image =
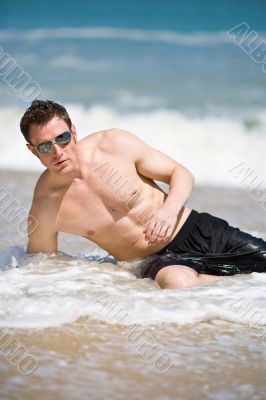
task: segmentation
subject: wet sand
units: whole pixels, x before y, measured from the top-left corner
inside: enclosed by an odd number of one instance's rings
[[[109,320],[99,321],[96,314],[89,317],[77,318],[72,322],[46,328],[25,329],[2,327],[0,331],[0,353],[1,357],[0,378],[0,399],[53,399],[57,400],[82,398],[95,399],[144,399],[151,398],[160,400],[173,399],[200,399],[221,400],[226,399],[261,400],[265,398],[266,333],[265,326],[252,326],[248,323],[237,323],[214,319],[183,325],[176,323],[134,323],[131,328],[120,323],[112,324]],[[209,212],[226,219],[233,225],[241,227],[250,232],[258,232],[265,236],[266,228],[265,210],[250,195],[242,189],[200,187],[195,190],[189,205],[197,210]],[[29,210],[34,183],[37,178],[36,174],[0,171],[1,186],[7,189],[25,209]],[[159,296],[160,290],[152,281],[130,280],[117,275],[113,282],[115,288],[130,295],[136,289],[136,305],[141,292],[144,297],[150,295],[150,304],[165,300],[174,307],[169,290]],[[1,215],[0,222],[1,251],[10,246],[26,247],[26,237],[21,234]],[[69,254],[95,251],[95,246],[84,239],[69,235],[62,235],[59,242],[60,249]],[[10,361],[19,342],[36,361],[36,368],[30,375],[23,375],[18,363]],[[112,277],[121,267],[110,265],[108,275]],[[49,316],[50,308],[42,308],[39,313],[44,319]],[[69,307],[75,299],[68,290],[66,284],[66,299],[70,300]],[[246,276],[240,282],[241,297],[245,296],[244,285]],[[13,340],[4,351],[4,335]],[[217,287],[217,296],[226,286],[221,282]],[[111,288],[106,275],[105,280],[106,290]],[[90,284],[98,285],[97,281],[91,276]],[[261,283],[261,294],[265,293],[265,283]],[[31,293],[26,299],[34,298],[34,285]],[[250,281],[249,291],[256,284]],[[191,288],[187,293],[192,296],[194,292]],[[62,311],[58,307],[58,318]],[[148,338],[144,344],[141,338]],[[175,311],[179,312],[178,302]],[[158,352],[153,354],[154,347]],[[232,288],[238,287],[231,284]]]
[[[15,366],[10,366],[7,360],[3,359],[1,370],[1,398],[16,399],[74,399],[79,398],[102,399],[144,399],[148,398],[165,399],[265,399],[265,363],[259,350],[261,339],[255,332],[251,332],[246,328],[235,326],[230,329],[209,323],[182,328],[174,325],[149,327],[150,332],[155,333],[159,343],[164,345],[165,351],[171,354],[173,364],[170,369],[163,373],[156,369],[156,363],[150,362],[136,350],[133,341],[126,340],[121,328],[89,321],[80,321],[60,328],[29,332],[15,331],[15,336],[29,349],[39,363],[35,372],[29,376],[20,375]]]

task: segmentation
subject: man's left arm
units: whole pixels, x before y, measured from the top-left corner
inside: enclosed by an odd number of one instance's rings
[[[189,198],[192,192],[194,184],[194,178],[189,170],[162,152],[151,147],[134,135],[128,132],[118,130],[118,141],[126,151],[128,156],[134,160],[138,172],[142,175],[154,180],[161,181],[169,185],[169,193],[163,205],[153,214],[148,222],[144,231],[145,237],[149,244],[155,244],[169,240],[176,226],[180,212]]]
[[[171,237],[176,227],[179,218],[179,214],[188,200],[192,192],[194,185],[194,176],[184,166],[178,163],[166,155],[154,149],[150,149],[147,155],[148,157],[141,161],[140,161],[138,169],[144,176],[152,177],[150,173],[154,167],[153,172],[155,172],[159,165],[166,176],[166,179],[161,179],[153,173],[152,172],[153,179],[162,181],[169,184],[169,193],[164,203],[151,217],[147,224],[145,231],[145,238],[149,244],[156,244],[160,242],[168,241]]]

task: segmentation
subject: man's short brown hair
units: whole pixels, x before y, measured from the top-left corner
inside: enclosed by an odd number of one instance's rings
[[[30,143],[29,133],[31,124],[44,125],[49,122],[52,118],[56,116],[64,120],[71,130],[72,123],[67,111],[63,106],[57,103],[50,100],[34,100],[29,108],[25,112],[20,122],[20,128],[23,135],[27,142]]]

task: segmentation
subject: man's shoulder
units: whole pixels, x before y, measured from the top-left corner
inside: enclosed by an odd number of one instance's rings
[[[109,129],[103,130],[90,133],[79,141],[81,143],[86,144],[90,142],[94,142],[98,144],[100,144],[105,141],[109,141],[116,140],[120,137],[126,132],[118,128],[111,128]]]
[[[45,216],[45,218],[50,216],[53,214],[52,211],[53,207],[51,207],[51,201],[52,193],[49,186],[49,175],[47,170],[40,175],[40,176],[36,184],[34,191],[32,202],[31,210],[31,214],[35,215],[37,217]]]
[[[131,146],[134,146],[139,145],[144,143],[134,134],[126,130],[121,129],[117,128],[113,128],[99,133],[98,140],[99,145],[103,147],[112,151],[116,149],[120,151],[122,147],[124,152],[129,151],[130,151]]]
[[[103,140],[109,141],[112,142],[116,142],[122,139],[129,139],[135,136],[136,135],[134,135],[128,131],[118,128],[113,128],[100,132],[102,133],[101,138]]]
[[[87,146],[103,151],[105,153],[113,153],[120,149],[121,145],[125,145],[128,139],[127,138],[130,134],[130,133],[118,128],[110,128],[110,129],[94,132],[83,138],[79,142],[81,149],[86,150]]]
[[[138,158],[138,155],[148,148],[147,144],[136,135],[126,130],[115,128],[105,131],[102,137],[101,144],[104,149],[108,152],[114,154],[119,154],[123,153],[123,155],[129,159],[134,159]]]
[[[35,186],[33,197],[34,200],[38,200],[40,201],[46,197],[45,194],[47,194],[47,191],[49,183],[49,174],[48,170],[45,170],[39,177]]]

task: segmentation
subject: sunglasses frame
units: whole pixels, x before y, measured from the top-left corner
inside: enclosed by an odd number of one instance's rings
[[[66,146],[71,142],[72,132],[70,131],[65,131],[63,132],[52,139],[45,141],[36,145],[32,145],[40,154],[45,155],[49,154],[52,152],[54,144],[56,144],[60,146],[62,148]],[[64,144],[63,145],[57,142],[59,137],[65,134],[65,133],[69,133],[70,134],[68,143]],[[40,146],[44,145],[45,144],[52,144],[51,146],[51,150],[48,152],[44,152],[39,150]]]

